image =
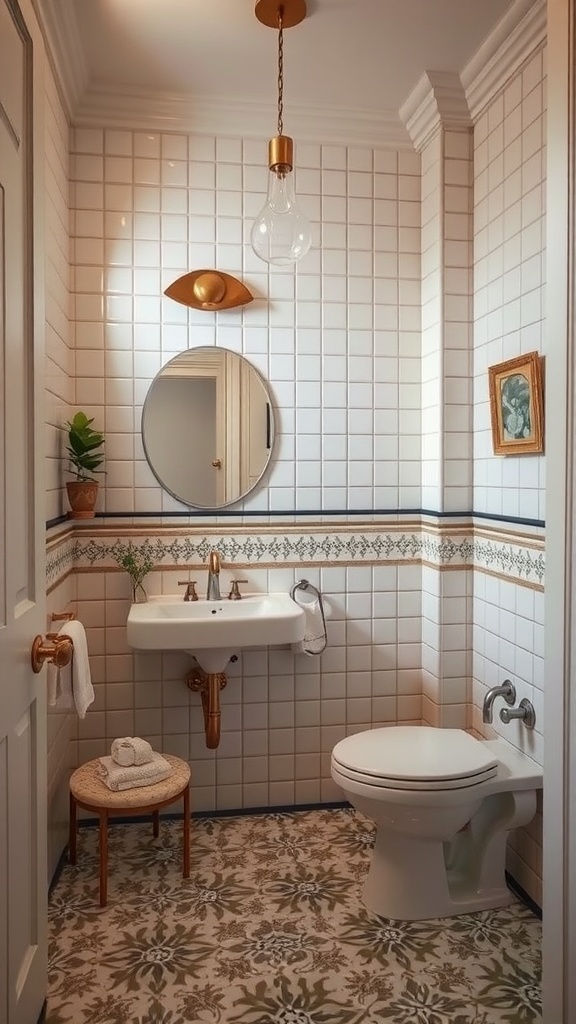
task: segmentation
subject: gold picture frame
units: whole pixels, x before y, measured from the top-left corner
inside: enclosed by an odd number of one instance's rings
[[[542,373],[542,360],[537,351],[526,354],[488,368],[489,380],[490,407],[493,447],[494,454],[502,455],[542,453],[544,449]]]

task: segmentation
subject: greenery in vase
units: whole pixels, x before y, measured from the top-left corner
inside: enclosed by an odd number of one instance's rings
[[[147,574],[154,568],[154,564],[147,555],[135,549],[130,548],[122,554],[116,557],[117,563],[128,572],[132,580],[133,591],[142,586],[142,582]]]
[[[88,418],[84,412],[78,410],[72,420],[67,422],[69,444],[67,450],[70,460],[71,470],[75,475],[77,481],[87,481],[96,482],[92,474],[104,471],[99,468],[105,459],[102,452],[98,451],[105,443],[104,434],[92,428],[93,418]]]

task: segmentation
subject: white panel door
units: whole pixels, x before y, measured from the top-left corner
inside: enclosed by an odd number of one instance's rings
[[[32,44],[16,0],[0,0],[0,464],[3,481],[0,494],[0,1020],[4,1024],[36,1024],[46,992],[46,805],[45,670],[37,676],[31,671],[30,654],[33,637],[45,629],[43,510],[43,478],[39,440],[43,405],[40,386],[40,362],[35,341],[34,291],[38,286],[33,264],[39,259],[34,247]]]

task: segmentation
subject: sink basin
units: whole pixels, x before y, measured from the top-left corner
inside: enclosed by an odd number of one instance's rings
[[[234,651],[247,647],[275,645],[296,642],[304,638],[305,613],[286,593],[248,594],[235,602],[230,600],[189,602],[170,596],[151,597],[145,604],[132,604],[127,621],[127,641],[132,648],[147,650],[186,650],[195,656],[207,673],[222,672]]]

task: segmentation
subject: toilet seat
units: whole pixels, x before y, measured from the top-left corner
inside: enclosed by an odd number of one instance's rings
[[[493,778],[498,772],[498,760],[487,747],[460,729],[437,729],[432,727],[392,726],[350,736],[336,744],[332,753],[332,765],[340,775],[353,781],[377,788],[387,788],[401,790],[449,790],[472,787]]]

